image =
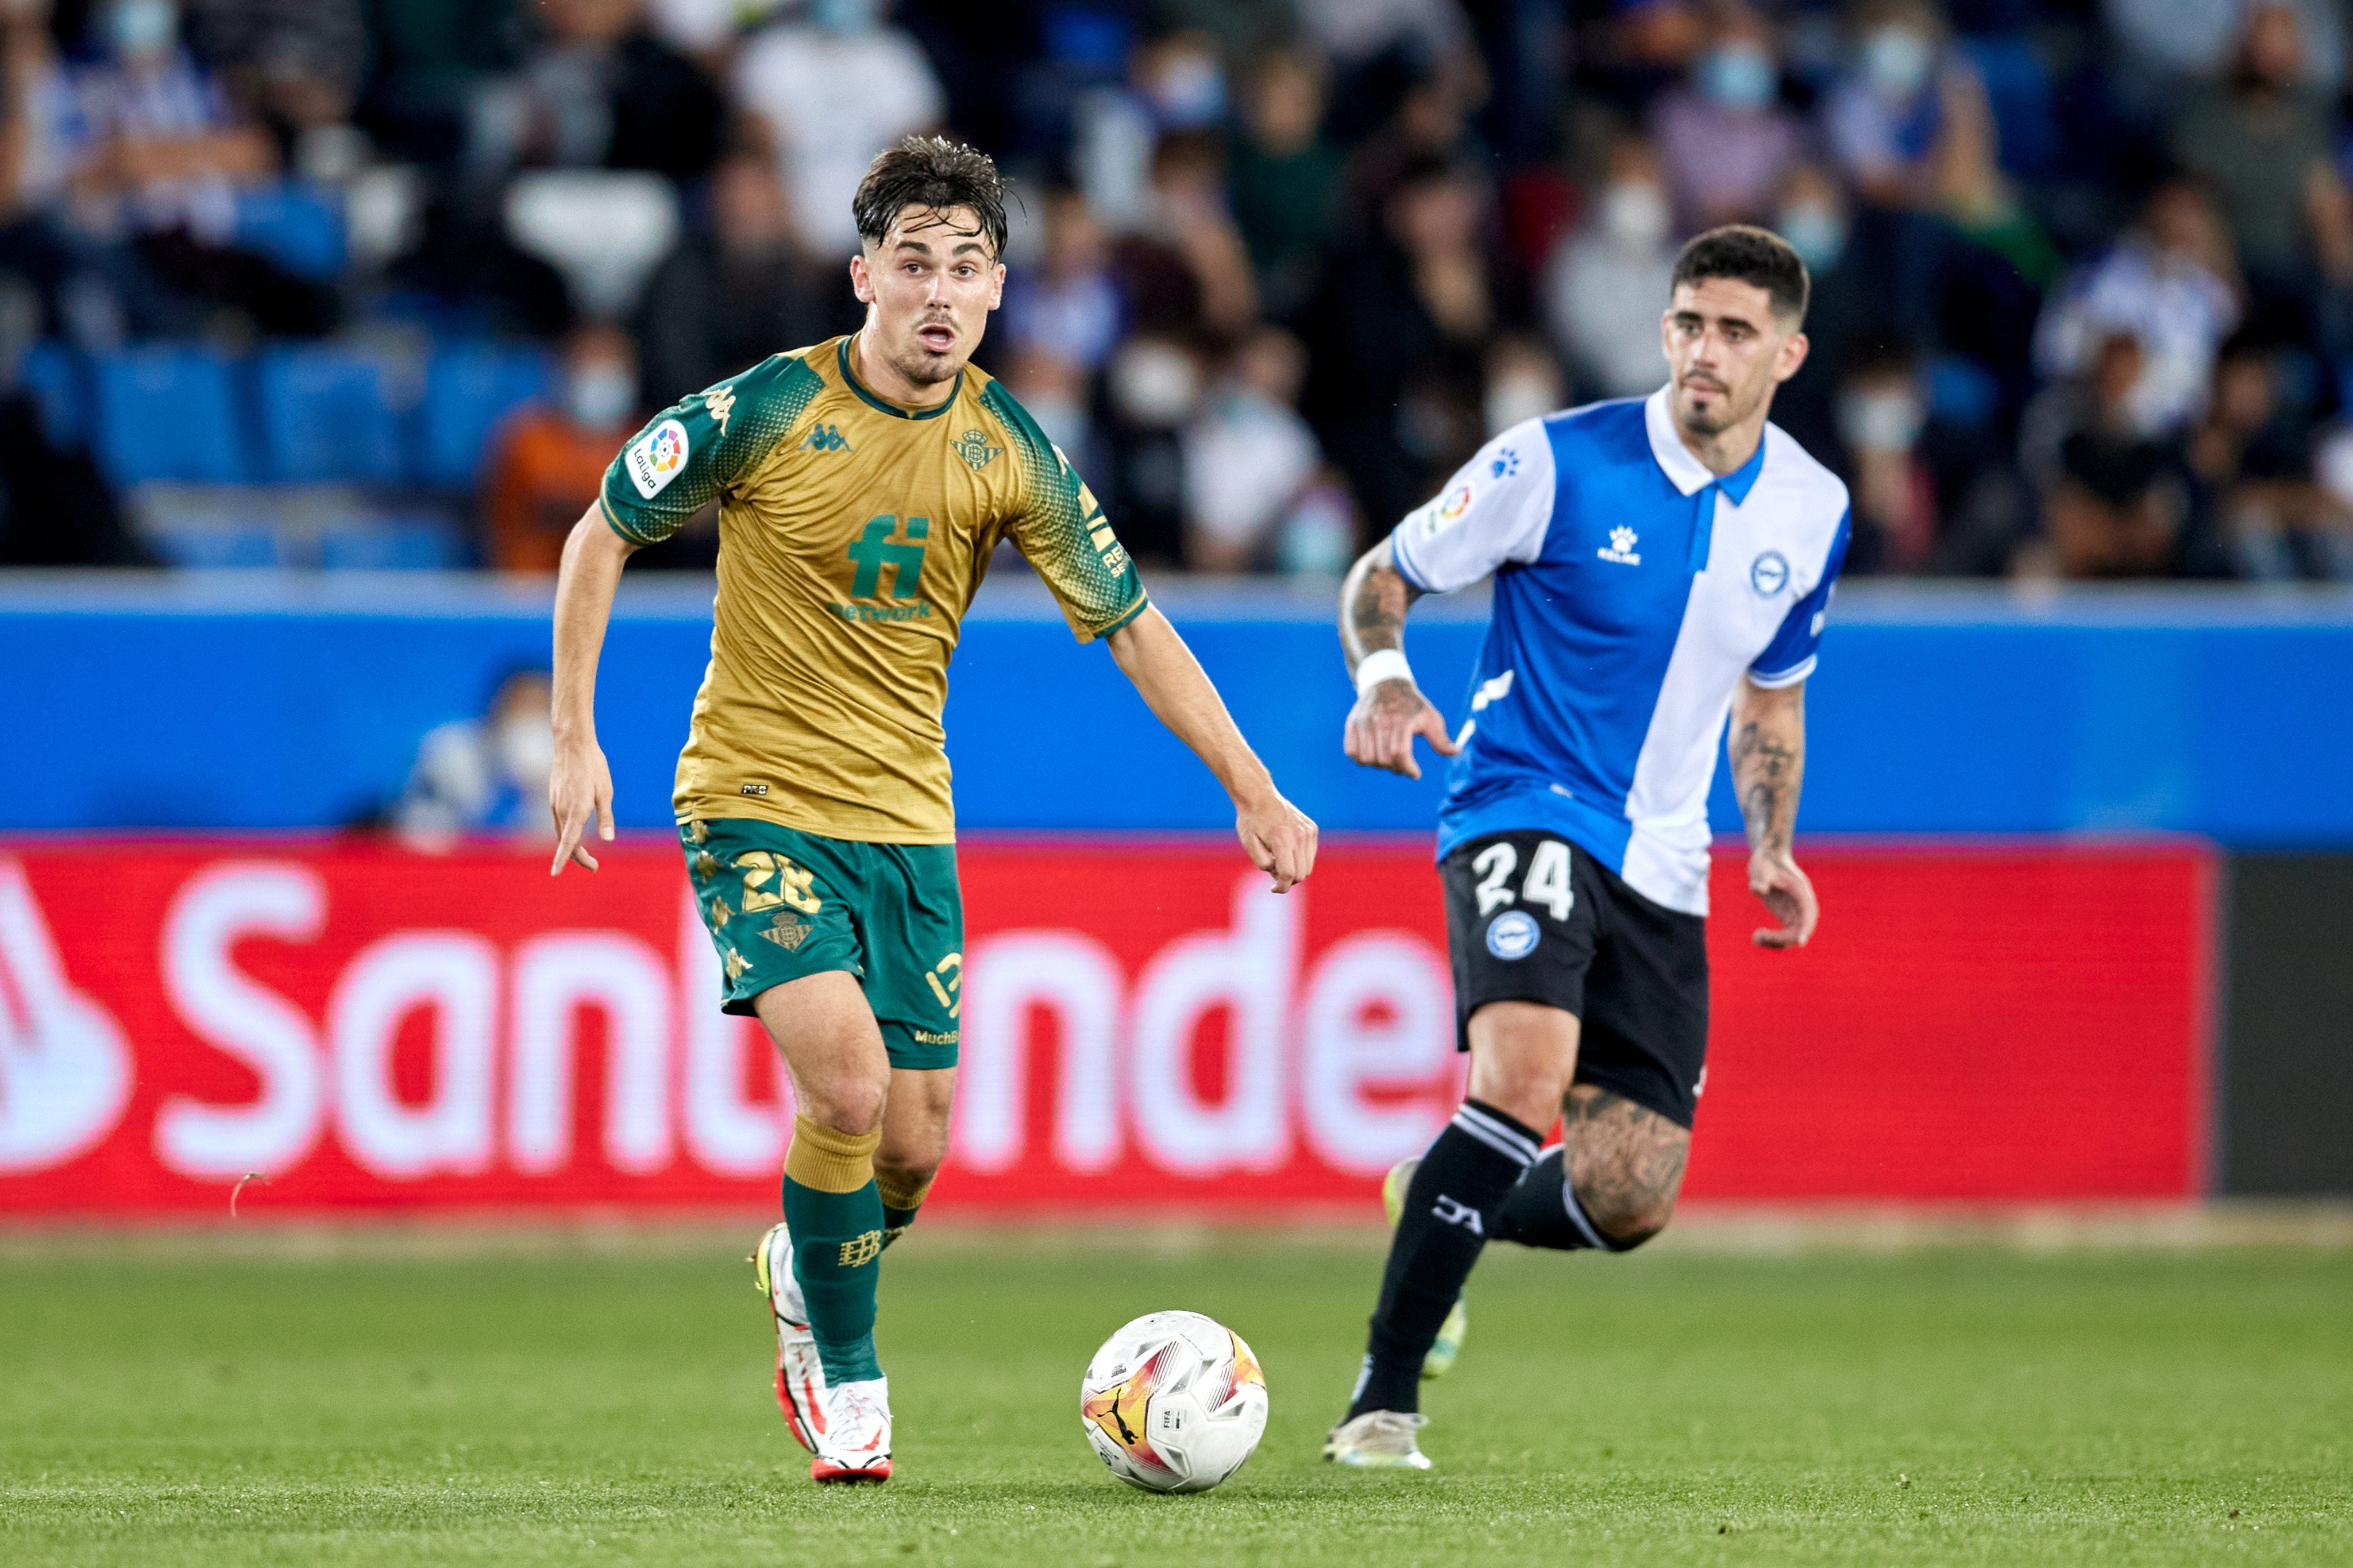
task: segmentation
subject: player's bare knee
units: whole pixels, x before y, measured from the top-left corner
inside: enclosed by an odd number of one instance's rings
[[[888,1089],[887,1070],[868,1074],[852,1068],[818,1079],[815,1074],[796,1085],[800,1114],[831,1130],[856,1137],[874,1132],[881,1126]]]
[[[939,1153],[892,1148],[887,1139],[873,1157],[877,1178],[902,1190],[927,1188],[935,1177],[943,1158]]]
[[[1609,1242],[1610,1251],[1624,1252],[1636,1248],[1663,1231],[1672,1219],[1674,1205],[1673,1194],[1619,1190],[1578,1194],[1579,1204],[1596,1230]]]

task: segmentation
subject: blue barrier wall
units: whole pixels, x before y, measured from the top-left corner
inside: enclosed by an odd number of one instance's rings
[[[2124,591],[2025,598],[2001,590],[1860,587],[1842,594],[1809,699],[1812,738],[1802,823],[1807,831],[1973,833],[2171,829],[2243,847],[2353,845],[2353,595]],[[470,581],[233,579],[145,583],[28,577],[0,584],[0,830],[333,826],[396,793],[418,737],[432,725],[477,711],[501,668],[545,657],[547,590]],[[1033,581],[993,582],[965,633],[947,715],[962,822],[974,829],[1218,829],[1230,821],[1216,785],[1144,710],[1103,649],[1076,647]],[[1324,597],[1178,584],[1161,595],[1287,791],[1330,829],[1426,830],[1440,790],[1353,767],[1336,744],[1348,697]],[[708,590],[646,584],[626,592],[605,653],[600,720],[625,826],[665,826],[670,770],[708,648]],[[1425,684],[1456,720],[1482,620],[1477,599],[1419,606],[1409,643]],[[1719,828],[1738,826],[1720,771],[1714,808]]]

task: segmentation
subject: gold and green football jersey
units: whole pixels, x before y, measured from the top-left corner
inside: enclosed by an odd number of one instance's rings
[[[754,816],[833,838],[889,843],[952,843],[954,816],[943,722],[948,664],[965,613],[1001,538],[1012,542],[1053,592],[1081,641],[1108,635],[1132,621],[1147,604],[1134,566],[1079,476],[999,383],[969,367],[944,405],[919,411],[888,403],[855,378],[849,337],[774,357],[665,411],[625,446],[604,477],[601,503],[608,523],[632,542],[659,542],[717,497],[721,536],[712,653],[675,780],[677,820]]]

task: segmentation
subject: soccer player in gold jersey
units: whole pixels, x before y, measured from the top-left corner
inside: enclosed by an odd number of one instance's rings
[[[957,1055],[963,936],[942,710],[959,626],[1000,540],[1010,541],[1053,592],[1080,640],[1102,638],[1155,713],[1200,756],[1232,797],[1242,847],[1282,892],[1310,873],[1317,828],[1278,791],[1177,633],[1153,605],[1092,494],[1006,388],[967,363],[1003,290],[1004,192],[989,158],[947,139],[908,139],[875,159],[852,205],[862,245],[849,271],[867,321],[853,336],[778,354],[663,412],[624,447],[565,547],[554,608],[554,870],[596,865],[585,837],[612,837],[611,779],[593,726],[596,668],[615,587],[629,553],[667,536],[716,498],[722,531],[712,653],[676,776],[673,804],[690,876],[723,964],[724,1009],[759,1017],[787,1064],[797,1110],[783,1180],[784,1221],[764,1239],[754,1263],[777,1322],[779,1403],[818,1480],[883,1480],[891,1472],[888,1393],[871,1339],[880,1252],[912,1222],[944,1152]]]

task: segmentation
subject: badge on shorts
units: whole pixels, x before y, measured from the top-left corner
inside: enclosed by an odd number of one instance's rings
[[[1524,958],[1539,944],[1541,931],[1536,920],[1525,910],[1514,910],[1497,916],[1487,928],[1485,945],[1493,957],[1509,962]]]

